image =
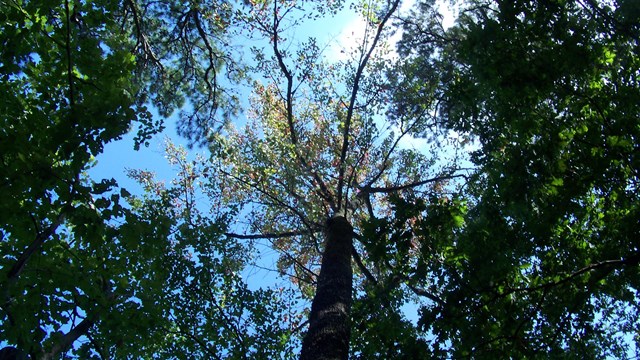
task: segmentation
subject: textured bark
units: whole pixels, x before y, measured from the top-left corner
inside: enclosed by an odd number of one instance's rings
[[[353,229],[347,220],[341,216],[328,219],[326,229],[326,244],[315,296],[313,300],[309,321],[309,329],[303,341],[300,360],[347,360],[349,355],[350,325],[350,314],[352,299],[352,277],[351,256]]]

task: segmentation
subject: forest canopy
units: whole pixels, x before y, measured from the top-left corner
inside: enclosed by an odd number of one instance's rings
[[[640,358],[640,194],[640,2],[628,0],[291,1],[1,0],[0,32],[0,359],[212,358],[219,359],[620,358]],[[173,174],[169,179],[156,175],[156,164],[138,162],[125,173],[137,185],[125,187],[113,178],[98,177],[92,170],[114,143],[127,143],[130,159],[169,133],[163,151]],[[328,36],[345,15],[358,26],[351,44],[336,43]]]

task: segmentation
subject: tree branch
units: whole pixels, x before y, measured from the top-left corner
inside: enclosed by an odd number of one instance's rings
[[[447,305],[446,304],[443,300],[429,292],[423,289],[415,287],[415,286],[409,283],[408,279],[404,279],[407,281],[405,283],[416,295],[425,297],[433,301],[439,305],[440,307],[444,307]]]
[[[284,75],[287,81],[287,89],[285,101],[286,103],[286,115],[291,141],[293,145],[297,145],[297,135],[294,128],[293,111],[293,75],[284,62],[283,57],[278,45],[279,33],[278,25],[279,27],[277,1],[274,1],[274,7],[273,16],[274,18],[271,33],[273,44],[273,50],[277,60],[279,68]]]
[[[27,262],[48,238],[52,236],[64,220],[66,214],[63,210],[58,216],[55,221],[44,230],[39,232],[36,236],[34,240],[25,251],[21,254],[7,274],[7,281],[13,281],[19,277],[23,270]]]
[[[86,317],[76,326],[67,333],[53,346],[51,350],[41,356],[40,359],[45,360],[54,359],[61,353],[67,350],[79,337],[83,335],[94,325],[94,321],[93,317]]]
[[[134,52],[141,43],[142,49],[145,59],[150,58],[152,62],[160,71],[161,76],[164,76],[164,67],[161,62],[157,57],[152,48],[146,35],[142,31],[142,22],[136,4],[131,0],[126,0],[126,5],[128,5],[131,10],[133,16],[133,20],[136,30],[136,44],[134,47]]]
[[[70,9],[69,0],[66,0],[65,3],[66,27],[66,40],[65,49],[67,57],[67,65],[69,93],[69,105],[72,112],[72,121],[73,125],[76,125],[75,121],[75,117],[73,116],[73,112],[75,105],[74,85],[73,78],[73,67],[71,55],[71,30]]]
[[[395,150],[399,143],[403,138],[406,135],[418,124],[419,120],[426,111],[425,108],[422,113],[418,116],[416,120],[404,130],[402,130],[402,127],[400,128],[401,132],[398,137],[394,142],[385,155],[382,162],[382,165],[378,173],[370,180],[366,186],[370,187],[372,185],[382,176],[384,172],[387,168],[387,163],[392,154]]]
[[[205,72],[205,76],[204,80],[210,93],[208,97],[212,100],[214,108],[216,107],[217,72],[215,68],[217,56],[207,37],[207,35],[203,28],[200,20],[200,16],[199,11],[193,9],[193,16],[194,20],[198,33],[200,36],[207,49],[208,61],[209,63]],[[212,80],[212,84],[209,78],[209,74],[212,72],[213,73]]]
[[[332,194],[320,176],[313,169],[298,149],[298,139],[294,124],[293,99],[294,92],[293,87],[293,75],[284,62],[283,55],[279,48],[278,43],[279,38],[278,29],[279,23],[277,13],[277,6],[278,2],[274,1],[274,17],[273,26],[270,33],[273,39],[273,51],[278,63],[279,68],[285,77],[287,82],[287,88],[285,100],[286,112],[286,118],[289,131],[290,140],[293,146],[296,157],[317,183],[320,189],[321,196],[334,208],[334,202]]]
[[[368,194],[379,193],[389,193],[403,190],[423,185],[430,183],[444,180],[448,180],[461,177],[466,179],[468,175],[460,174],[450,175],[436,177],[417,182],[412,183],[403,185],[388,187],[365,187],[360,190]]]
[[[513,288],[499,295],[502,297],[509,295],[516,292],[530,292],[548,288],[566,283],[588,272],[604,268],[608,268],[608,273],[617,267],[624,266],[637,266],[640,262],[640,253],[636,253],[628,257],[617,260],[607,260],[596,263],[590,264],[572,273],[561,279],[555,281],[551,281],[534,287],[523,287]]]
[[[254,189],[261,194],[272,200],[275,203],[284,208],[288,209],[292,213],[297,216],[303,224],[305,226],[310,230],[310,233],[313,232],[314,228],[311,224],[308,223],[305,216],[297,209],[291,206],[272,194],[265,190],[259,187],[255,184],[240,178],[231,174],[223,170],[219,170],[223,175],[228,176],[237,181]]]
[[[255,234],[239,234],[227,232],[223,234],[227,236],[236,239],[274,239],[290,237],[298,236],[303,235],[308,235],[312,233],[308,231],[289,231],[291,232],[277,233]]]
[[[362,261],[362,260],[354,246],[352,246],[352,256],[358,267],[368,280],[372,282],[375,286],[379,285],[377,280],[373,275],[365,266]]]
[[[246,351],[245,339],[238,326],[229,316],[218,302],[214,293],[213,294],[212,286],[206,286],[209,295],[209,299],[214,305],[214,306],[225,320],[224,325],[232,332],[234,336],[241,345],[244,351]],[[212,282],[211,275],[210,273],[206,272],[209,278],[209,281]]]
[[[397,0],[392,3],[391,7],[387,12],[377,28],[376,34],[372,43],[366,54],[361,61],[357,69],[350,98],[343,134],[342,148],[340,153],[339,170],[337,192],[337,209],[340,210],[342,203],[342,189],[344,182],[344,175],[346,168],[346,163],[345,165],[349,144],[349,137],[351,121],[353,116],[356,98],[359,90],[359,85],[363,75],[366,66],[381,37],[385,25],[397,8],[399,4],[399,0]]]
[[[193,340],[199,345],[211,356],[215,359],[223,360],[222,359],[222,358],[202,340],[198,337],[188,331],[174,331],[169,329],[165,327],[165,331],[175,334],[181,335],[185,335],[189,337]]]

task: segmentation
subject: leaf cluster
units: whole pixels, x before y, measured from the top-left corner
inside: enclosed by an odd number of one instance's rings
[[[409,75],[438,84],[441,124],[475,140],[479,146],[472,159],[479,169],[470,193],[470,205],[462,230],[454,233],[443,271],[436,277],[443,304],[424,306],[420,326],[436,336],[434,352],[456,356],[489,357],[506,353],[519,357],[570,357],[578,353],[585,357],[627,356],[636,321],[638,252],[635,230],[638,212],[636,146],[638,135],[638,81],[637,25],[623,27],[632,12],[624,3],[614,7],[602,2],[566,2],[493,1],[472,3],[462,10],[456,26],[446,31],[425,31],[419,14],[405,23],[410,34],[402,40],[405,53],[412,57]],[[409,103],[399,102],[404,108],[420,101],[422,93],[410,90]]]

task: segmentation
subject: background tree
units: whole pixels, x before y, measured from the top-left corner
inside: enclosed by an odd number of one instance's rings
[[[163,274],[162,288],[151,293],[149,285],[143,285],[140,294],[142,304],[151,303],[162,311],[162,315],[147,325],[147,330],[161,335],[151,345],[147,355],[162,358],[264,359],[293,358],[295,342],[289,338],[295,329],[295,318],[291,313],[296,305],[292,292],[284,288],[249,290],[242,273],[249,256],[248,246],[235,239],[228,239],[223,236],[230,213],[219,206],[219,189],[209,180],[217,178],[214,168],[202,167],[203,159],[188,160],[186,150],[167,141],[165,149],[168,160],[175,167],[177,175],[169,186],[155,179],[153,173],[147,170],[130,170],[129,174],[145,188],[144,196],[128,198],[133,208],[148,216],[168,219],[169,232],[164,253],[150,255],[153,261],[147,268],[148,274]]]
[[[1,59],[2,110],[0,132],[1,173],[0,193],[1,243],[0,305],[1,340],[17,346],[34,357],[51,358],[65,352],[82,336],[92,343],[90,352],[105,357],[112,353],[131,351],[131,357],[147,350],[140,337],[147,324],[143,321],[136,323],[134,313],[152,321],[158,317],[157,308],[141,306],[134,300],[162,292],[163,275],[148,273],[167,247],[167,217],[149,218],[123,204],[128,191],[116,189],[114,180],[88,179],[85,171],[108,142],[119,139],[134,125],[138,126],[135,148],[162,129],[162,118],[153,118],[147,106],[151,100],[162,115],[168,115],[187,98],[207,112],[210,127],[217,109],[222,113],[232,111],[231,102],[214,80],[227,59],[215,47],[224,37],[229,9],[222,5],[200,10],[199,2],[191,2],[188,8],[176,2],[114,1],[8,1],[2,1]],[[209,56],[210,62],[194,61],[194,56]],[[83,345],[74,349],[84,356],[90,356]],[[186,129],[193,118],[185,117]],[[192,137],[196,142],[200,135],[193,133]]]
[[[493,357],[507,353],[515,357],[540,358],[554,357],[625,358],[638,349],[638,204],[638,124],[640,88],[637,78],[639,67],[638,46],[640,19],[637,5],[633,2],[565,1],[473,1],[463,7],[456,26],[443,32],[429,22],[424,4],[405,21],[406,34],[399,49],[408,58],[403,77],[409,85],[437,80],[440,124],[472,139],[478,147],[472,158],[477,167],[463,228],[453,234],[440,232],[431,221],[420,222],[414,234],[421,240],[424,256],[423,285],[432,284],[439,299],[422,306],[420,324],[423,330],[435,335],[430,347],[437,356],[471,357]],[[407,85],[395,95],[397,109],[414,109],[417,105],[431,100]],[[410,200],[414,213],[429,215],[429,207]]]

